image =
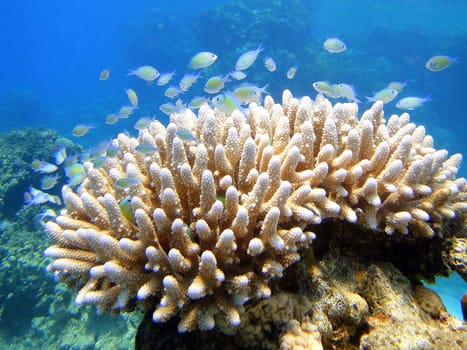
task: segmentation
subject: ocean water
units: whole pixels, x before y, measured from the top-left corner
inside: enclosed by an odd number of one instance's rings
[[[42,1],[22,0],[3,4],[0,19],[3,33],[0,37],[0,60],[2,71],[0,82],[0,132],[39,126],[57,130],[59,134],[87,147],[93,147],[100,141],[109,139],[126,130],[135,136],[134,122],[141,116],[154,116],[166,123],[168,117],[158,109],[161,104],[175,101],[164,96],[164,91],[169,85],[176,84],[189,69],[187,65],[194,54],[203,50],[217,53],[218,60],[204,71],[202,79],[180,98],[185,102],[198,95],[207,95],[202,89],[207,77],[231,73],[238,55],[260,46],[264,48],[254,65],[246,71],[248,82],[261,86],[268,85],[267,89],[277,101],[283,88],[291,89],[296,96],[317,95],[311,84],[316,81],[352,84],[361,99],[360,110],[367,108],[366,98],[393,81],[406,82],[405,88],[394,101],[385,105],[385,115],[404,112],[395,106],[398,99],[407,96],[430,97],[430,101],[410,112],[412,122],[424,125],[435,141],[435,147],[448,149],[450,153],[466,154],[467,102],[465,95],[465,79],[467,72],[467,5],[465,0],[326,1],[229,0],[89,1]],[[8,323],[4,304],[16,293],[10,284],[7,289],[0,291],[0,338],[22,342],[22,338],[44,337],[43,328],[50,303],[50,295],[35,303],[32,297],[31,306],[35,311],[22,319],[24,332],[12,335],[2,330]],[[466,283],[455,276],[435,285],[452,313],[460,318],[459,297],[467,291]],[[154,66],[161,72],[175,72],[174,80],[163,88],[128,75],[129,70],[144,65]],[[140,106],[130,118],[119,120],[115,125],[107,125],[104,118],[129,102],[123,88],[132,88],[139,94]],[[440,73],[425,69],[426,60],[435,55],[447,55],[458,60]],[[332,36],[340,39],[348,46],[344,52],[332,54],[323,50],[323,42]],[[94,126],[87,135],[77,138],[72,135],[72,127],[82,123]],[[263,63],[266,56],[272,56],[278,66],[276,72],[267,72]],[[8,230],[17,217],[2,220],[0,235]],[[285,73],[293,66],[298,67],[295,77],[289,80]],[[98,80],[102,69],[110,69],[109,80]],[[44,261],[38,256],[40,278],[47,279],[43,271]],[[72,300],[66,291],[62,291],[63,306]],[[226,85],[227,90],[241,84],[233,80]],[[66,316],[79,320],[80,310]],[[465,162],[458,175],[467,176]],[[20,269],[22,265],[11,262],[4,270],[13,266]],[[86,311],[89,319],[96,317],[91,309]],[[24,198],[18,195],[17,206],[21,207]],[[69,329],[70,338],[80,328]],[[136,321],[125,319],[126,323],[138,325]]]

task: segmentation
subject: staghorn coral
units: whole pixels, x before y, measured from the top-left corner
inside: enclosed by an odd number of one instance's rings
[[[393,116],[385,123],[381,102],[377,102],[358,119],[356,104],[332,104],[320,95],[313,101],[307,97],[298,100],[286,89],[280,106],[269,95],[262,106],[251,104],[246,114],[236,111],[227,115],[204,105],[196,116],[189,110],[173,115],[167,128],[157,121],[152,123],[134,139],[122,134],[112,142],[120,147],[120,155],[109,160],[104,168],[94,169],[91,163],[85,163],[86,177],[76,192],[65,186],[62,191],[66,209],[56,220],[45,225],[46,231],[55,244],[46,250],[46,255],[54,259],[48,266],[60,279],[80,289],[76,300],[78,304],[95,304],[100,311],[118,312],[131,311],[137,306],[145,310],[155,309],[153,317],[154,322],[166,322],[179,313],[178,332],[212,329],[216,325],[227,328],[239,325],[246,301],[270,297],[272,281],[281,278],[285,269],[300,259],[300,250],[309,246],[315,236],[310,227],[332,219],[345,221],[373,231],[425,239],[443,236],[442,226],[455,216],[465,216],[466,179],[454,179],[462,156],[457,154],[449,157],[445,150],[435,150],[430,136],[410,122],[408,114]],[[137,145],[149,143],[159,148],[159,152],[148,156],[138,152]],[[183,141],[178,135],[180,130],[187,130],[197,137],[197,142]],[[128,186],[117,185],[124,179]],[[130,199],[131,207],[123,205]]]

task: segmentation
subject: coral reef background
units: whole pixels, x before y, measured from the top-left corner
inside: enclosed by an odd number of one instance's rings
[[[249,81],[262,85],[269,84],[268,91],[278,100],[284,88],[290,88],[296,96],[315,95],[311,83],[318,80],[352,83],[362,97],[380,89],[392,80],[407,81],[406,95],[431,96],[432,102],[411,113],[411,121],[424,125],[435,141],[435,147],[448,149],[450,154],[466,152],[465,144],[467,100],[463,96],[465,82],[460,77],[467,76],[466,3],[460,0],[423,2],[419,0],[384,2],[361,0],[349,2],[338,1],[212,0],[197,2],[184,0],[164,1],[119,1],[118,6],[109,1],[79,1],[59,5],[28,0],[6,4],[0,14],[5,34],[0,38],[2,71],[0,83],[0,212],[0,348],[5,349],[38,348],[109,349],[109,343],[117,349],[134,348],[134,337],[143,315],[136,313],[118,316],[96,315],[95,307],[75,306],[75,296],[46,273],[47,260],[42,253],[50,245],[34,217],[46,208],[60,209],[55,206],[24,207],[23,196],[29,185],[37,186],[41,178],[29,168],[31,160],[37,158],[52,162],[52,155],[60,145],[66,145],[70,153],[79,152],[82,147],[70,141],[72,128],[79,123],[91,123],[97,127],[78,142],[86,148],[126,130],[136,136],[133,125],[137,117],[154,114],[165,125],[169,119],[156,108],[167,100],[159,88],[125,76],[130,68],[150,63],[162,71],[177,71],[177,79],[188,71],[187,63],[193,54],[202,50],[215,51],[219,56],[218,62],[204,71],[206,76],[229,73],[238,55],[261,44],[266,48],[253,67],[248,70]],[[356,260],[345,273],[362,277],[346,287],[352,294],[378,277],[391,279],[409,295],[408,282],[388,265],[373,266],[369,277],[357,273],[361,267]],[[126,101],[123,86],[137,89],[141,101],[139,110],[130,118],[112,126],[104,123],[105,116]],[[311,343],[317,333],[305,320],[285,326],[274,320],[264,328],[267,336],[280,328],[285,331],[280,344],[293,344],[293,335],[308,334]],[[369,327],[346,313],[346,328],[339,334],[329,334],[324,344],[330,344],[337,339],[354,339]],[[447,54],[460,59],[460,63],[442,72],[432,73],[423,68],[426,61],[433,54]],[[459,295],[443,301],[461,317],[458,298],[466,290],[464,282],[458,278],[450,289],[453,279],[441,282],[438,290]],[[339,56],[322,51],[322,41],[334,35],[344,40],[350,48]],[[443,319],[439,312],[425,313],[420,322],[427,326],[426,337],[436,338],[437,333],[428,326]],[[282,288],[311,290],[309,284],[293,284],[296,275],[287,275]],[[263,60],[267,54],[275,58],[279,69],[271,74],[264,69]],[[319,276],[332,273],[324,266],[322,271],[310,271],[313,287],[320,286]],[[346,257],[320,256],[321,260],[340,266]],[[98,81],[99,72],[106,67],[112,71],[109,81]],[[285,73],[293,65],[299,66],[294,80],[287,79]],[[373,345],[385,335],[382,330],[365,341]],[[334,242],[348,256],[362,253]],[[392,103],[385,106],[386,117],[399,112]],[[401,300],[400,308],[417,312],[412,303]],[[367,294],[366,299],[370,305],[379,305],[379,299]],[[62,174],[61,182],[51,192],[58,195],[66,177]],[[467,176],[465,161],[459,170],[459,176]],[[289,295],[279,294],[276,298],[296,301]],[[327,321],[337,324],[341,316]],[[382,294],[391,295],[389,288]]]

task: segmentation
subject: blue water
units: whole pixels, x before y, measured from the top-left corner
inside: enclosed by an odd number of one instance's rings
[[[214,51],[220,58],[207,70],[206,75],[225,74],[232,70],[236,59],[243,52],[263,45],[265,49],[253,67],[248,70],[248,81],[262,85],[269,84],[268,90],[278,99],[283,88],[290,88],[296,96],[316,94],[311,85],[314,81],[323,80],[353,84],[362,101],[392,81],[408,81],[401,97],[412,95],[423,97],[430,95],[432,100],[422,107],[410,112],[412,121],[425,126],[434,137],[436,148],[447,148],[450,153],[466,153],[467,103],[465,96],[465,78],[467,74],[467,2],[463,0],[404,0],[382,1],[361,0],[291,1],[281,12],[255,17],[247,8],[256,6],[277,8],[280,1],[243,0],[245,14],[226,11],[215,12],[222,4],[236,4],[235,1],[146,0],[94,1],[89,0],[47,1],[24,0],[5,2],[0,13],[2,32],[0,36],[0,60],[2,71],[0,82],[0,131],[39,125],[57,129],[62,135],[72,138],[71,131],[76,124],[89,123],[95,126],[88,135],[76,141],[89,147],[124,130],[135,133],[133,125],[139,116],[154,115],[164,121],[168,118],[157,109],[159,105],[170,100],[163,96],[164,89],[125,75],[129,70],[148,63],[163,72],[176,70],[175,83],[187,72],[189,59],[199,51]],[[131,118],[110,126],[104,123],[104,117],[128,102],[123,88],[134,88],[139,94],[141,107]],[[424,66],[429,57],[442,54],[458,58],[459,62],[440,72],[430,72]],[[322,50],[322,42],[329,37],[339,37],[349,47],[345,52],[333,55]],[[456,279],[440,292],[456,299],[467,289],[463,281]],[[263,61],[266,56],[273,56],[278,66],[277,72],[269,73],[264,69]],[[201,94],[204,81],[195,86],[183,99]],[[293,80],[286,79],[285,72],[295,64],[299,69]],[[385,107],[386,116],[400,112],[393,101]],[[109,81],[99,81],[99,73],[105,68],[111,69]],[[458,305],[449,301],[450,311],[461,317]],[[463,165],[458,176],[467,176],[467,167]],[[215,14],[217,20],[206,18],[206,13]],[[298,33],[293,32],[294,28],[304,28]],[[291,31],[282,31],[285,25]],[[361,110],[368,106],[364,101]]]

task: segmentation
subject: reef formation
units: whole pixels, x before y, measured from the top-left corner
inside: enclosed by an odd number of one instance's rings
[[[367,301],[357,293],[362,285],[371,286],[375,280],[391,280],[393,266],[378,266],[377,261],[389,261],[398,267],[411,282],[465,268],[467,253],[458,247],[466,235],[465,225],[467,188],[465,178],[455,178],[462,158],[458,153],[448,157],[447,150],[436,150],[424,127],[413,124],[406,113],[385,120],[381,101],[377,102],[358,119],[358,105],[350,103],[332,105],[323,96],[295,98],[285,89],[280,105],[267,95],[262,106],[252,103],[246,112],[223,113],[206,105],[195,115],[190,109],[171,115],[168,127],[155,120],[135,138],[122,134],[111,142],[121,150],[100,169],[85,162],[85,180],[75,190],[64,185],[62,193],[66,207],[56,219],[45,224],[45,229],[54,244],[45,251],[52,260],[48,268],[58,279],[79,290],[76,300],[77,304],[95,304],[99,311],[116,313],[142,309],[158,324],[177,322],[180,334],[198,329],[229,334],[254,332],[254,340],[237,346],[258,346],[268,335],[261,327],[278,315],[276,345],[285,349],[304,339],[316,347],[336,343],[338,324],[347,324],[342,340],[357,342],[371,328],[368,300],[378,299],[370,294]],[[343,270],[330,268],[344,263],[340,253],[345,247],[353,257],[347,267],[353,271],[341,286],[352,293],[343,295],[332,281]],[[258,317],[258,308],[279,309],[289,301],[300,306],[278,314],[264,312],[254,323],[250,317]],[[150,144],[159,150],[154,153],[141,152],[141,146]],[[375,263],[366,270],[361,264],[362,257]],[[410,268],[404,266],[404,259],[411,261]],[[403,258],[397,253],[413,251]],[[395,277],[396,282],[413,291],[405,284]],[[350,279],[360,288],[350,286]],[[321,295],[326,301],[317,302]]]

